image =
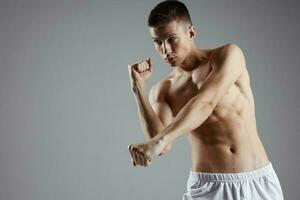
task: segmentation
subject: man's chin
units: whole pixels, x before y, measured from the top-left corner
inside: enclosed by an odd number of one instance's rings
[[[173,67],[177,66],[177,62],[167,62],[169,61],[165,62],[172,67]]]

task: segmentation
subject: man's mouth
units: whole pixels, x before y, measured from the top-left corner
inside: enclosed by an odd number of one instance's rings
[[[169,58],[165,58],[165,60],[169,62],[174,60],[175,58],[176,57],[171,57]]]

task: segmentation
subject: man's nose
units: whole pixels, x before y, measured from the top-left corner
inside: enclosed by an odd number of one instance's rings
[[[170,44],[166,43],[168,42],[163,42],[162,49],[162,53],[164,54],[166,54],[172,51],[171,50]]]

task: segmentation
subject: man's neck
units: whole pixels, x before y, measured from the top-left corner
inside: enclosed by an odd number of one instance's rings
[[[198,68],[201,64],[207,60],[208,56],[208,52],[204,50],[198,49],[195,47],[186,58],[180,65],[175,67],[175,73],[177,74],[181,74],[192,75],[193,71]]]

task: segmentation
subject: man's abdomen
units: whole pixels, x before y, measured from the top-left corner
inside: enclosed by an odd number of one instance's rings
[[[261,154],[253,152],[250,150],[246,150],[246,148],[233,148],[232,146],[220,145],[215,145],[217,146],[212,146],[208,148],[201,148],[197,147],[192,149],[192,171],[199,172],[224,173],[233,173],[249,171],[259,168],[264,165],[268,163],[268,159],[261,156]]]
[[[191,145],[192,153],[192,170],[196,172],[232,173],[253,170],[265,165],[269,162],[266,153],[257,133],[255,125],[249,123],[255,123],[254,119],[248,116],[241,117],[236,115],[236,113],[232,112],[223,117],[214,113],[198,128],[192,132],[187,134],[188,141]]]

